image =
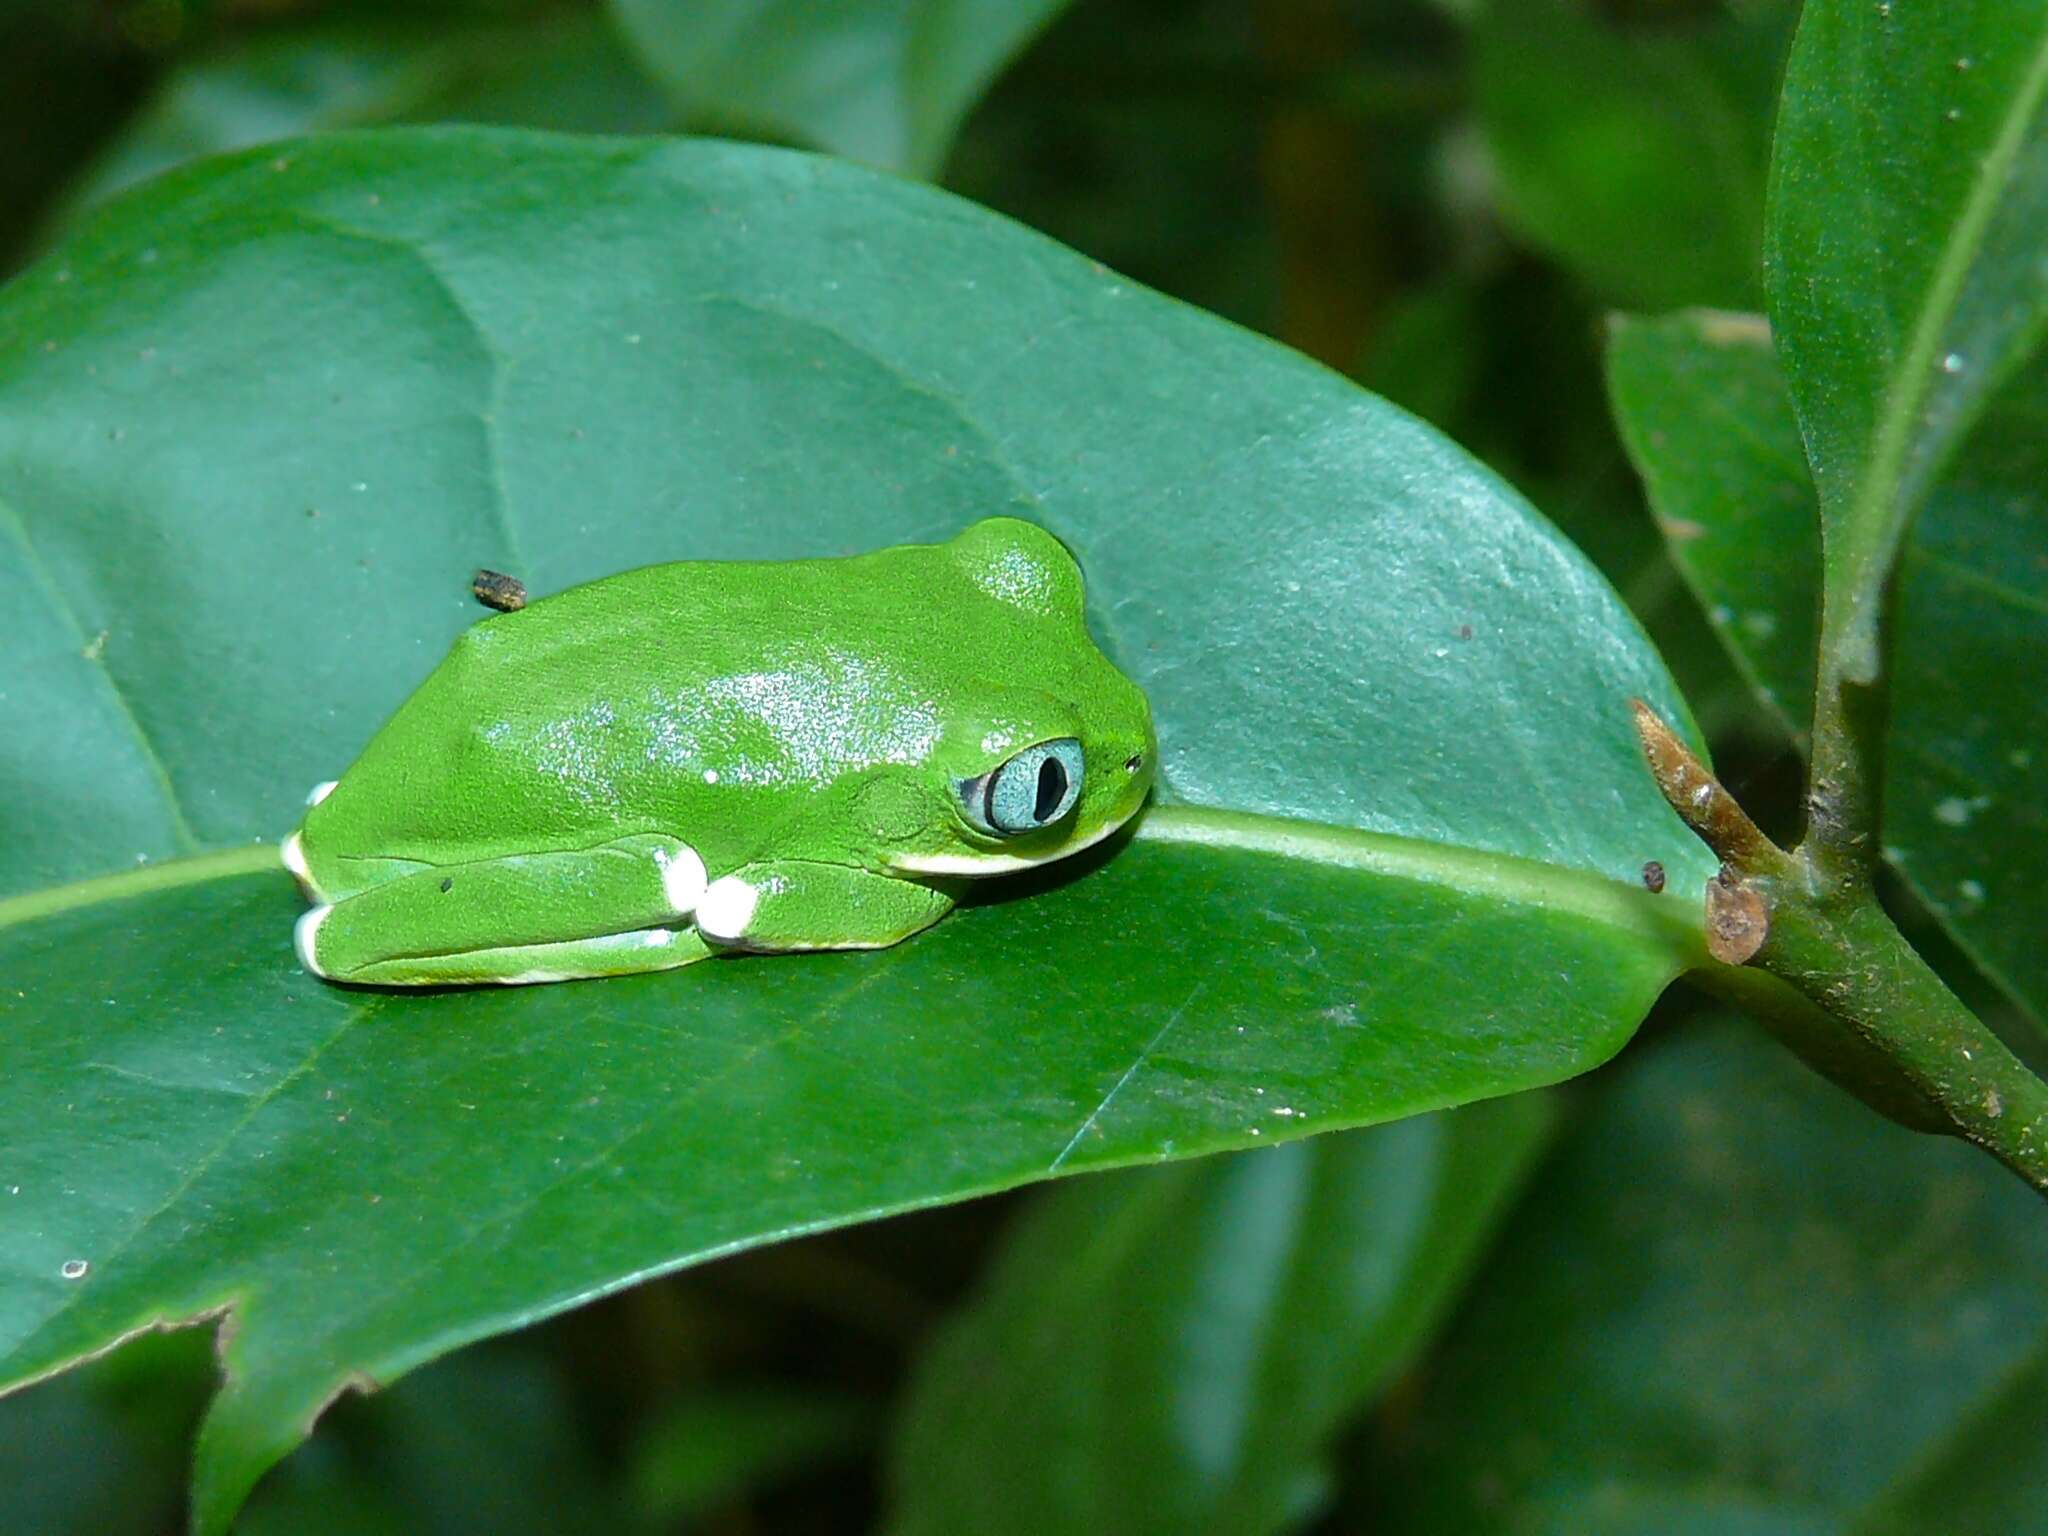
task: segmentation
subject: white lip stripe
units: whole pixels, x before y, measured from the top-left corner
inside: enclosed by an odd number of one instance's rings
[[[295,831],[286,838],[280,847],[280,858],[284,867],[302,882],[310,883],[310,876],[302,845],[301,833]]]
[[[309,807],[316,806],[329,796],[336,787],[338,781],[323,781],[313,787],[306,797],[305,804]]]
[[[979,855],[951,853],[922,856],[905,856],[890,860],[892,868],[910,873],[929,874],[953,874],[971,876],[993,875],[1036,867],[1071,856],[1097,844],[1113,834],[1129,821],[1129,816],[1109,824],[1085,840],[1037,857],[996,854]]]

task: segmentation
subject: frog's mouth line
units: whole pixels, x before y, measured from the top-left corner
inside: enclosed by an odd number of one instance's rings
[[[948,853],[929,855],[909,855],[888,860],[891,868],[905,873],[978,877],[1010,873],[1037,867],[1073,856],[1104,841],[1127,824],[1144,802],[1143,798],[1123,816],[1106,824],[1095,833],[1078,842],[1065,844],[1051,851],[1037,855]]]

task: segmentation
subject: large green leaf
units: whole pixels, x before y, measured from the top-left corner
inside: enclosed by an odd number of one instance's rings
[[[610,0],[614,12],[651,67],[668,85],[679,107],[693,118],[789,139],[918,176],[937,174],[961,120],[1003,65],[1064,6],[1067,0]]]
[[[1395,1536],[1561,1533],[1589,1536],[2034,1536],[2048,1527],[2040,1497],[2039,1382],[2048,1347],[2048,1225],[2030,1194],[1967,1146],[1894,1128],[1831,1092],[1752,1032],[1718,1023],[1645,1045],[1595,1082],[1594,1102],[1522,1199],[1417,1397],[1358,1469],[1359,1500],[1374,1516],[1356,1527]]]
[[[0,590],[11,616],[0,738],[0,973],[7,989],[0,1125],[0,1380],[32,1379],[139,1328],[231,1311],[226,1383],[201,1440],[199,1511],[214,1528],[334,1393],[663,1269],[798,1231],[1088,1168],[1255,1145],[1556,1081],[1611,1055],[1673,972],[1697,960],[1705,855],[1646,780],[1627,717],[1629,695],[1682,714],[1661,666],[1599,578],[1542,520],[1437,435],[1335,376],[940,193],[833,162],[761,148],[444,130],[332,136],[176,171],[114,205],[0,296]],[[655,559],[823,554],[937,535],[1006,507],[1042,519],[1082,555],[1098,634],[1154,699],[1166,804],[1105,864],[963,912],[896,951],[725,963],[608,983],[420,996],[345,993],[307,980],[289,957],[293,893],[264,848],[474,617],[466,582],[478,564],[518,572],[537,593]],[[1635,883],[1646,857],[1670,871],[1662,897]]]
[[[899,1439],[896,1530],[906,1533],[1166,1533],[1170,1536],[1280,1531],[1322,1504],[1328,1476],[1322,1457],[1337,1428],[1421,1348],[1544,1140],[1549,1107],[1531,1095],[1263,1152],[1075,1181],[1045,1195],[998,1259],[984,1295],[949,1327],[914,1386]]]
[[[1771,103],[1798,7],[1795,0],[1685,7],[1685,16],[1626,16],[1625,8],[1572,0],[1485,0],[1473,24],[1479,114],[1498,173],[1502,212],[1524,236],[1556,256],[1609,299],[1649,308],[1686,303],[1753,304],[1758,293]]]
[[[1841,645],[1843,674],[1855,683],[1874,681],[1887,576],[1906,528],[1979,418],[2014,374],[2036,369],[2048,316],[2048,18],[2048,0],[1945,0],[1939,5],[1808,0],[1789,65],[1773,157],[1766,271],[1770,316],[1819,494],[1831,646]]]
[[[1885,764],[1884,853],[1973,959],[2038,1020],[2048,1020],[2048,956],[2038,938],[2047,927],[2048,751],[2038,703],[2048,692],[2048,509],[2048,372],[2035,364],[2003,390],[1932,489],[1900,559],[1891,650],[1893,702]],[[1799,455],[1798,426],[1763,322],[1755,317],[1692,314],[1617,324],[1609,356],[1615,407],[1675,555],[1763,696],[1795,723],[1810,718],[1820,563],[1813,484]]]

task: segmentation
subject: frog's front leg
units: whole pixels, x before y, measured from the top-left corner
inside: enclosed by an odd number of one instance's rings
[[[584,850],[513,856],[420,870],[306,912],[294,934],[300,960],[311,973],[336,981],[396,986],[531,982],[668,969],[703,958],[710,950],[687,923],[706,887],[703,863],[688,845],[668,837],[640,834]]]
[[[750,863],[712,883],[696,906],[698,931],[715,944],[754,951],[773,951],[886,947],[932,925],[954,905],[951,896],[928,886],[843,865],[792,860]]]

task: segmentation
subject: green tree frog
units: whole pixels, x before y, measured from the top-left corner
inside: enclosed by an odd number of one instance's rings
[[[885,947],[924,929],[949,911],[955,879],[1013,871],[1070,855],[1107,837],[1137,811],[1152,781],[1155,747],[1146,697],[1089,639],[1079,568],[1055,537],[1027,521],[992,517],[941,544],[900,546],[854,557],[769,563],[683,562],[627,571],[477,622],[337,781],[317,786],[281,857],[313,904],[295,926],[296,951],[308,972],[337,981],[392,986],[538,982],[669,969],[721,952]]]

